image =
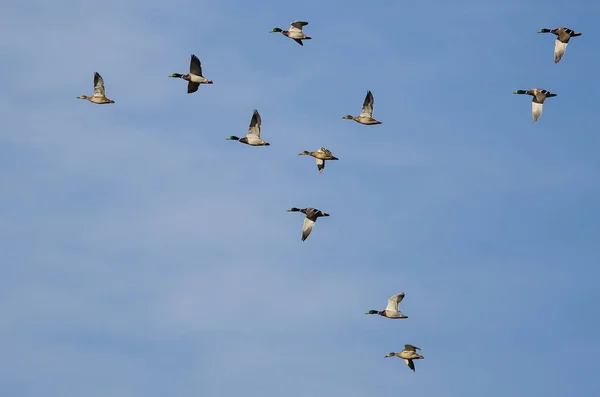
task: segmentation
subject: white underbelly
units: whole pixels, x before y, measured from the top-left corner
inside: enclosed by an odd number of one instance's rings
[[[206,79],[203,77],[195,75],[190,74],[190,81],[197,83],[202,83],[206,82]]]

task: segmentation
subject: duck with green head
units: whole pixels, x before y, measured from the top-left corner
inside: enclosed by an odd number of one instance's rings
[[[300,21],[292,22],[290,27],[287,31],[277,27],[273,29],[269,32],[274,33],[280,32],[285,36],[292,39],[302,46],[303,46],[302,40],[309,40],[312,38],[307,36],[303,33],[302,27],[308,25],[308,22]]]
[[[581,36],[582,34],[565,27],[560,27],[555,29],[549,29],[545,28],[538,31],[538,33],[551,33],[557,36],[555,41],[554,58],[555,63],[558,63],[566,52],[567,45],[571,37]]]
[[[320,149],[312,152],[305,150],[298,154],[301,155],[307,155],[316,158],[317,167],[319,172],[322,173],[324,169],[326,160],[338,160],[338,158],[334,156],[327,148],[320,147]]]
[[[546,98],[554,97],[558,95],[544,89],[538,88],[527,90],[517,90],[512,94],[526,95],[524,94],[533,96],[532,103],[532,111],[533,121],[536,122],[542,114],[543,104]]]
[[[288,210],[288,212],[300,212],[306,215],[303,225],[302,233],[302,237],[301,241],[305,241],[310,234],[312,230],[315,223],[319,217],[326,217],[330,216],[329,214],[314,208],[309,208],[311,207],[301,209],[299,208],[293,207]]]
[[[364,314],[376,314],[385,317],[395,319],[409,318],[399,311],[399,303],[404,299],[405,295],[402,291],[402,293],[396,294],[392,296],[388,300],[387,306],[383,311],[374,310],[370,310]]]
[[[213,81],[205,78],[202,74],[202,69],[200,60],[192,53],[190,64],[190,70],[188,74],[184,74],[174,73],[168,76],[174,78],[180,78],[188,81],[188,85],[187,92],[188,94],[196,92],[201,84],[213,84]]]
[[[231,136],[225,139],[228,140],[238,141],[245,144],[253,146],[270,146],[270,143],[264,141],[261,137],[261,118],[259,112],[255,109],[250,123],[247,135],[244,137],[240,138],[236,136]]]

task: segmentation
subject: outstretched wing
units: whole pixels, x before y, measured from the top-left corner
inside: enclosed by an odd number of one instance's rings
[[[309,219],[307,216],[304,220],[302,234],[302,241],[305,241],[310,234],[314,226],[315,222],[315,220]]]
[[[290,32],[297,31],[295,32],[300,32],[302,31],[302,27],[308,25],[308,22],[300,21],[295,21],[291,23],[291,25],[289,29]]]
[[[404,359],[404,361],[413,372],[415,372],[415,366],[413,360],[409,359]]]
[[[420,350],[421,349],[417,347],[409,344],[406,344],[404,349],[405,351],[409,351],[416,352],[416,350]]]
[[[200,60],[194,55],[192,53],[191,57],[190,66],[190,73],[198,76],[202,76],[202,69]]]
[[[248,136],[252,135],[258,138],[260,138],[261,126],[261,119],[260,115],[256,109],[255,108],[249,127],[248,132]]]
[[[397,312],[398,310],[399,303],[404,299],[405,295],[404,293],[400,293],[394,295],[388,299],[388,303],[386,309],[384,310],[388,311]]]
[[[320,147],[318,151],[324,153],[326,155],[332,155],[332,154],[328,149],[321,147]]]
[[[555,40],[554,59],[555,63],[558,63],[561,59],[565,53],[567,47],[567,43],[563,43],[563,42],[557,39]]]
[[[293,40],[302,46],[303,46],[303,43],[301,39],[298,39],[294,38]]]
[[[94,72],[94,92],[93,96],[100,97],[105,97],[105,90],[103,78],[101,76],[98,72]]]
[[[317,157],[316,161],[317,167],[320,173],[322,173],[325,167],[325,160],[319,159]]]
[[[371,91],[368,91],[363,104],[362,109],[360,116],[363,117],[367,117],[372,118],[373,113],[374,99],[372,94]]]
[[[534,101],[536,100],[532,101],[532,112],[533,120],[534,122],[538,120],[542,113],[543,108],[543,104],[541,103],[539,103]]]
[[[189,81],[188,84],[187,91],[188,95],[189,93],[193,93],[197,91],[200,85],[199,83],[194,83],[196,82]]]

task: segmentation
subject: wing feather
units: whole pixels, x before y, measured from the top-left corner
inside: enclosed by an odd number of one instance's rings
[[[190,63],[190,73],[198,76],[202,76],[202,69],[200,60],[194,55],[192,53]]]
[[[363,104],[360,116],[372,118],[373,114],[374,98],[371,92],[372,91],[368,91]]]
[[[319,159],[317,157],[316,161],[317,167],[320,173],[322,173],[325,167],[325,160]]]
[[[199,83],[194,83],[196,82],[189,81],[188,84],[187,91],[188,95],[189,93],[193,93],[197,91],[200,85]]]
[[[305,241],[310,234],[314,226],[315,222],[315,221],[306,217],[304,220],[303,224],[302,237],[302,241]]]
[[[100,97],[105,97],[105,88],[103,79],[99,73],[95,71],[94,78],[94,92],[93,96]]]
[[[543,108],[543,104],[538,102],[532,101],[532,111],[533,121],[535,122],[538,120],[542,113]]]
[[[330,156],[332,155],[331,151],[328,150],[328,149],[321,147],[320,147],[319,151],[325,154],[326,155]]]
[[[564,43],[557,39],[555,40],[554,59],[555,63],[558,63],[561,59],[565,53],[567,47],[567,43]]]
[[[400,302],[404,299],[405,295],[404,293],[400,293],[394,295],[388,299],[388,303],[387,306],[385,310],[387,311],[398,312],[398,307]]]
[[[405,351],[409,351],[416,352],[416,350],[420,350],[421,349],[417,347],[409,344],[406,344],[404,349]]]
[[[308,24],[308,22],[302,21],[296,21],[292,22],[289,30],[295,30],[302,31],[303,26],[309,25]]]
[[[258,138],[260,138],[261,128],[261,118],[259,113],[255,108],[249,127],[248,132],[248,136],[252,135]]]

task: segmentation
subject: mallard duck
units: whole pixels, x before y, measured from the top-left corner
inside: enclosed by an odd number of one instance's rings
[[[302,241],[305,241],[310,234],[316,221],[318,217],[326,217],[331,216],[324,212],[314,208],[307,208],[301,209],[294,207],[290,209],[289,208],[288,212],[300,212],[306,214],[306,218],[304,220],[302,234]]]
[[[201,84],[213,84],[213,81],[205,78],[202,74],[202,69],[200,60],[192,53],[190,64],[189,73],[184,75],[175,73],[168,77],[179,78],[189,81],[188,82],[187,94],[196,92]]]
[[[544,89],[538,88],[528,90],[517,90],[512,94],[525,94],[533,96],[532,103],[532,113],[534,122],[538,120],[542,113],[543,105],[546,98],[554,97],[558,95]]]
[[[420,359],[424,359],[424,357],[416,352],[417,349],[422,350],[415,346],[406,343],[404,350],[400,352],[396,353],[392,352],[388,353],[384,358],[396,356],[404,360],[408,367],[415,373],[415,366],[413,360]]]
[[[296,22],[292,22],[290,27],[287,31],[277,27],[272,29],[270,32],[281,32],[283,35],[292,39],[302,46],[303,46],[302,40],[309,40],[312,38],[307,36],[303,33],[302,27],[308,25],[308,22],[298,21],[294,21]]]
[[[396,319],[403,318],[409,318],[405,315],[399,311],[399,303],[404,299],[405,295],[402,291],[402,293],[396,294],[390,297],[388,301],[386,309],[382,311],[370,310],[364,314],[377,314],[384,317]]]
[[[558,37],[555,41],[554,58],[555,63],[559,62],[565,53],[567,45],[571,37],[581,36],[581,32],[577,32],[565,27],[561,27],[554,29],[540,29],[537,33],[552,33]]]
[[[231,136],[225,139],[228,140],[233,140],[253,146],[269,146],[270,144],[261,139],[260,135],[261,133],[261,118],[259,112],[255,109],[250,123],[247,135],[245,137],[239,138],[236,136]]]
[[[320,149],[316,151],[311,152],[307,151],[303,151],[298,155],[308,155],[316,158],[317,167],[320,173],[322,173],[325,167],[325,160],[338,160],[338,158],[333,156],[331,152],[327,148],[320,147]]]
[[[383,124],[379,121],[373,119],[373,113],[374,99],[371,91],[368,91],[364,101],[360,115],[356,117],[349,115],[342,117],[344,119],[353,120],[357,122],[366,125]]]
[[[94,76],[94,94],[90,97],[83,95],[77,97],[77,98],[87,100],[93,103],[98,104],[108,104],[115,103],[113,100],[109,99],[105,96],[105,88],[103,79],[99,73],[95,71]]]

